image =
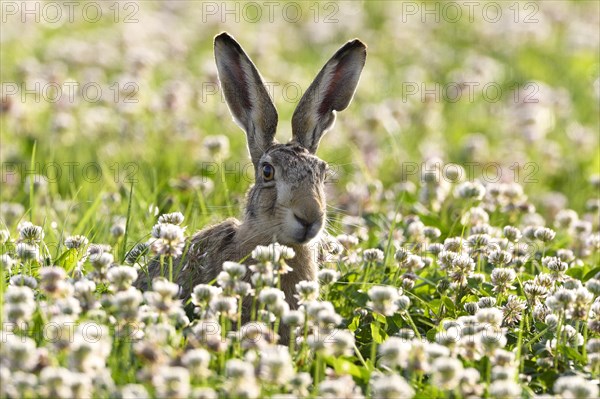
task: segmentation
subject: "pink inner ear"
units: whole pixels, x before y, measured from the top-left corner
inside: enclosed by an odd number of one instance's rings
[[[227,55],[226,60],[222,63],[226,77],[228,78],[224,79],[230,83],[225,83],[222,81],[222,84],[228,85],[230,84],[235,87],[228,87],[228,91],[234,97],[229,105],[238,109],[232,110],[232,112],[237,115],[243,115],[246,111],[250,109],[250,98],[246,76],[242,64],[241,55],[234,49],[226,49]]]
[[[336,66],[335,71],[331,77],[323,99],[320,104],[318,111],[319,115],[322,116],[328,113],[332,110],[335,97],[335,93],[337,88],[340,81],[342,81],[346,74],[345,70],[344,65],[339,63]]]

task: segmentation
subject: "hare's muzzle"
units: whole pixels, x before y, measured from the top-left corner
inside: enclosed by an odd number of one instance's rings
[[[308,242],[315,238],[320,233],[323,226],[324,216],[323,212],[309,212],[308,214],[305,212],[299,213],[293,212],[294,222],[294,237],[297,243],[303,244]]]

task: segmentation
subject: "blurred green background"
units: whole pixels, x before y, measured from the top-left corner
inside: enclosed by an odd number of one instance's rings
[[[57,240],[64,234],[87,234],[92,240],[105,239],[116,218],[131,214],[130,237],[142,238],[151,228],[157,211],[183,211],[191,230],[238,213],[251,178],[244,134],[233,122],[218,89],[212,50],[212,37],[226,29],[247,51],[268,83],[280,115],[279,141],[290,139],[290,118],[300,95],[334,51],[346,41],[357,36],[368,45],[368,60],[354,100],[322,142],[318,155],[331,164],[333,171],[328,202],[342,215],[368,211],[368,201],[357,207],[352,193],[382,194],[410,188],[406,181],[419,185],[425,161],[462,164],[473,180],[519,182],[544,217],[563,207],[583,211],[589,198],[599,195],[591,182],[599,172],[599,85],[600,7],[598,1],[500,2],[453,3],[372,1],[322,2],[266,2],[134,1],[78,3],[70,8],[46,2],[27,2],[28,14],[23,2],[2,2],[1,69],[2,92],[1,139],[2,180],[1,184],[2,220],[11,230],[21,218],[52,227]]]

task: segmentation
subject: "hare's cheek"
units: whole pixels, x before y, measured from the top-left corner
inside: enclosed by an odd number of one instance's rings
[[[293,191],[291,185],[287,183],[282,181],[278,181],[276,185],[277,199],[277,203],[282,206],[288,206],[292,203],[293,199]]]
[[[274,212],[277,207],[278,203],[278,193],[274,186],[269,188],[260,190],[259,199],[257,202],[259,206],[263,213],[270,214]]]

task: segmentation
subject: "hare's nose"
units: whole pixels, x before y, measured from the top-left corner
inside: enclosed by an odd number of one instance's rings
[[[306,229],[310,229],[312,227],[321,223],[321,218],[322,220],[323,214],[322,213],[311,215],[310,214],[310,218],[302,217],[301,217],[294,213],[294,217],[296,221]]]
[[[307,219],[302,218],[295,214],[294,215],[295,218],[303,227],[308,228],[313,223],[306,220]]]

